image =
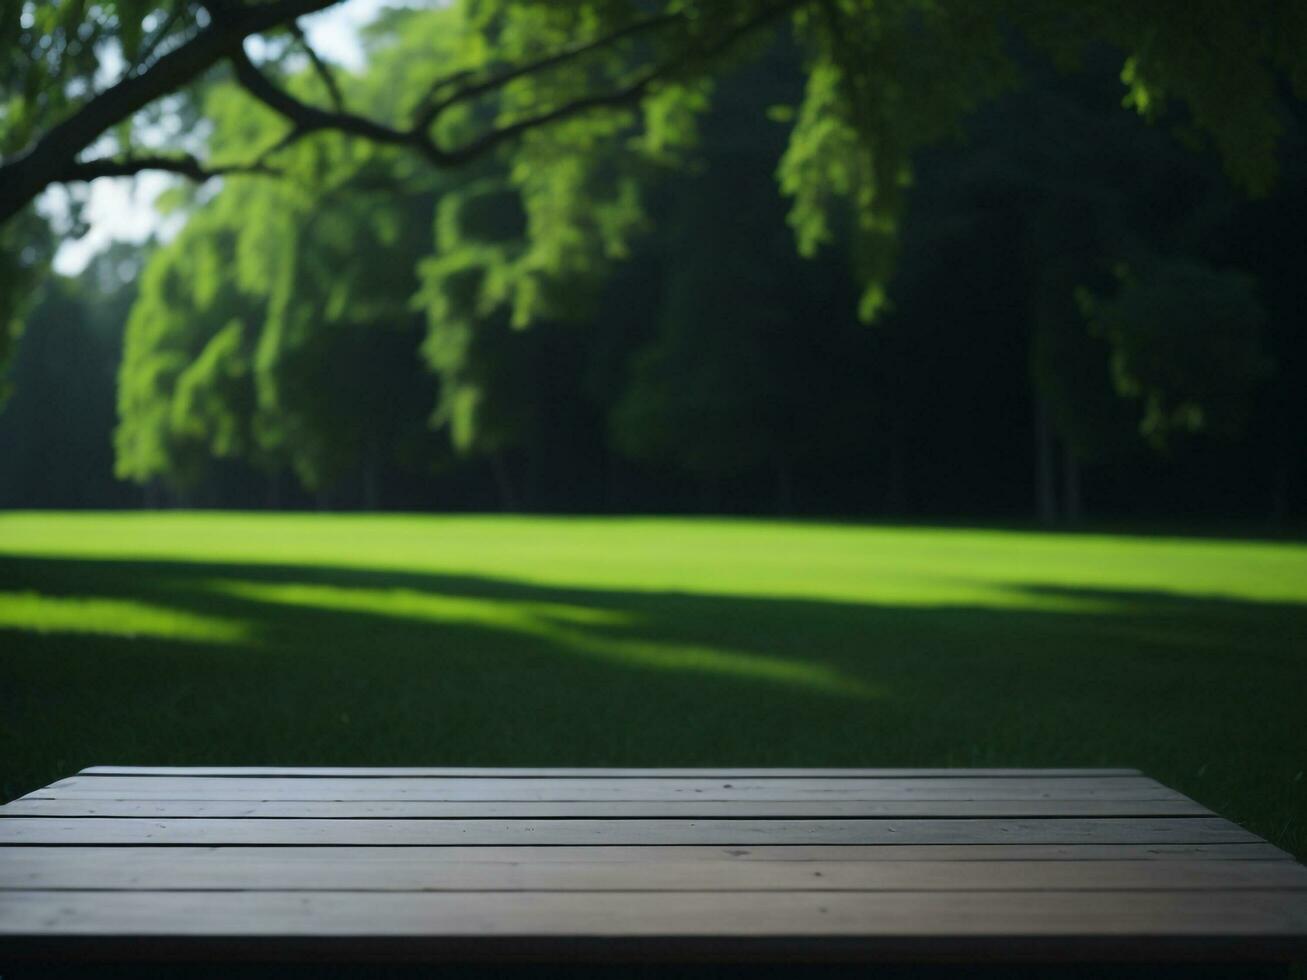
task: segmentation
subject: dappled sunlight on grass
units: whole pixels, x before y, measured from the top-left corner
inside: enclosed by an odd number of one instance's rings
[[[618,664],[657,670],[708,673],[754,680],[796,685],[830,694],[855,697],[870,697],[874,690],[868,685],[824,664],[710,646],[629,638],[616,631],[594,633],[586,628],[620,628],[637,622],[633,614],[579,605],[458,596],[400,588],[360,588],[301,583],[271,583],[236,580],[219,580],[199,584],[208,591],[263,603],[326,610],[345,610],[437,624],[471,624],[511,633],[548,644],[550,650],[580,655]]]
[[[1307,548],[1303,544],[732,521],[165,513],[161,514],[0,514],[0,795],[15,795],[99,762],[186,765],[1137,766],[1288,848],[1307,855],[1307,736],[1300,695],[1307,686]]]
[[[617,611],[557,603],[499,601],[398,588],[372,589],[303,583],[271,583],[240,580],[218,580],[198,584],[204,590],[259,601],[285,605],[356,611],[442,622],[472,623],[528,632],[549,623],[567,623],[594,626],[618,626],[632,623],[632,616]]]
[[[0,514],[0,552],[14,555],[282,564],[482,576],[550,586],[881,603],[923,607],[961,605],[995,608],[1065,608],[1072,599],[1033,596],[1021,588],[1027,583],[1116,592],[1165,592],[1180,596],[1307,604],[1307,549],[1299,544],[1232,540],[1053,534],[1020,531],[883,527],[736,520],[381,516],[179,513],[156,514]]]
[[[249,631],[244,623],[136,600],[113,599],[84,596],[53,596],[26,591],[22,592],[0,592],[0,630],[17,629],[45,633],[80,633],[127,637],[152,637],[227,644],[241,643],[249,640]]]

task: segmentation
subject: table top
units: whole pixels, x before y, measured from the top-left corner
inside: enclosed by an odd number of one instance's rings
[[[1307,960],[1307,870],[1282,851],[1155,780],[1129,769],[775,769],[151,768],[91,767],[0,807],[0,964],[7,958],[301,959],[438,961],[755,959],[913,961],[958,959]]]

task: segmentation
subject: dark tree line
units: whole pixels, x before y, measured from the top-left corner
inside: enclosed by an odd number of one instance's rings
[[[0,506],[117,506],[129,501],[200,505],[765,513],[907,517],[1288,518],[1303,515],[1307,369],[1301,325],[1303,243],[1292,216],[1302,212],[1301,126],[1290,126],[1285,176],[1269,200],[1247,202],[1215,161],[1115,108],[1106,72],[1063,76],[1031,54],[1025,68],[1037,82],[972,116],[961,138],[921,154],[897,235],[896,269],[874,325],[854,315],[865,284],[854,214],[835,215],[836,248],[813,260],[797,256],[773,172],[789,133],[767,110],[794,101],[803,79],[784,46],[719,86],[690,168],[638,174],[651,222],[631,238],[630,253],[550,276],[535,324],[515,327],[511,307],[484,303],[486,281],[540,258],[520,244],[525,216],[499,165],[484,165],[452,185],[435,181],[399,202],[293,201],[275,186],[225,190],[194,218],[180,241],[154,249],[142,281],[120,248],[76,282],[49,281],[9,376],[17,392],[0,423]],[[622,167],[585,176],[605,207],[620,214]],[[242,251],[261,244],[281,254],[289,241],[297,260],[240,273]],[[109,447],[118,427],[118,469],[146,488],[129,494],[112,476]],[[261,206],[270,226],[245,240],[233,230]],[[120,371],[119,346],[130,306],[135,344]],[[425,284],[438,291],[416,309],[407,300]],[[435,265],[425,258],[434,237],[448,237]],[[115,420],[111,376],[122,373]]]

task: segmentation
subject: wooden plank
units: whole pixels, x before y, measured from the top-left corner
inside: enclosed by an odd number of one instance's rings
[[[946,768],[924,769],[898,768],[539,768],[428,767],[265,767],[91,766],[80,771],[80,775],[131,775],[249,777],[314,777],[347,776],[371,778],[411,777],[570,778],[593,778],[597,779],[689,777],[708,778],[926,778],[1065,777],[1076,778],[1143,775],[1137,768],[1045,768],[1023,769],[1001,768]]]
[[[56,889],[316,891],[476,891],[499,890],[564,891],[691,891],[810,890],[833,891],[1227,890],[1307,890],[1307,868],[1291,861],[1205,860],[1003,861],[922,860],[918,861],[826,860],[739,860],[713,848],[692,849],[675,859],[575,860],[522,860],[509,852],[494,860],[453,860],[425,848],[286,848],[0,847],[0,889]]]
[[[0,820],[0,844],[342,844],[346,845],[657,844],[751,845],[764,844],[862,844],[1105,843],[1172,844],[1257,842],[1259,838],[1229,822],[1218,818],[985,819],[755,820],[456,820],[189,819],[12,817]]]
[[[1133,770],[639,770],[188,768],[97,767],[0,808],[0,947],[8,958],[65,958],[84,954],[189,959],[388,957],[439,960],[588,956],[610,962],[616,950],[644,960],[737,957],[859,958],[1146,959],[1224,956],[1239,960],[1307,956],[1307,869],[1250,833]]]
[[[0,847],[0,884],[6,887],[23,886],[18,869],[39,866],[45,861],[79,854],[106,867],[134,868],[138,862],[180,863],[203,859],[212,862],[275,859],[282,854],[297,862],[333,864],[352,861],[407,862],[423,867],[441,864],[481,864],[622,863],[655,864],[743,862],[792,863],[837,862],[949,862],[960,866],[974,862],[1009,861],[1079,863],[1105,861],[1204,861],[1296,864],[1290,855],[1266,842],[1225,844],[921,845],[773,845],[733,847],[687,845],[509,846],[416,846],[377,848],[344,846],[173,846],[165,848],[124,845],[19,845]]]
[[[564,863],[791,862],[889,862],[942,861],[960,864],[987,861],[1095,862],[1100,861],[1237,861],[1294,863],[1291,855],[1261,840],[1250,843],[1188,844],[1073,844],[773,845],[729,846],[677,845],[589,845],[405,846],[379,847],[298,845],[214,846],[61,845],[47,846],[32,844],[0,846],[0,879],[4,879],[6,863],[30,853],[35,861],[48,854],[97,854],[105,861],[125,861],[130,865],[133,858],[180,862],[204,856],[217,860],[271,857],[286,851],[300,860],[331,863],[362,854],[381,860],[405,860],[424,865],[443,863]]]
[[[0,817],[27,816],[332,818],[411,818],[434,819],[465,818],[658,818],[985,817],[1094,816],[1211,816],[1213,812],[1191,800],[996,800],[962,801],[915,800],[897,801],[821,800],[807,801],[714,801],[710,800],[542,802],[520,801],[303,801],[119,800],[49,799],[29,797],[0,806]]]
[[[847,799],[851,800],[1122,799],[1144,800],[1183,799],[1181,795],[1145,777],[959,779],[955,778],[867,779],[600,779],[364,778],[120,777],[74,776],[29,794],[27,798],[95,799],[326,800],[525,801],[738,800]]]
[[[1282,940],[1275,951],[1307,953],[1307,893],[1286,891],[960,892],[765,892],[710,893],[510,892],[99,892],[98,891],[0,891],[0,936],[15,937],[126,936],[140,941],[153,937],[347,937],[356,942],[369,938],[462,937],[488,940],[510,937],[560,937],[575,945],[588,938],[656,937],[659,946],[674,946],[677,937],[786,937],[931,938],[932,956],[958,952],[948,946],[954,939],[985,937],[992,953],[1009,953],[1008,945],[1032,937],[1057,937],[1062,950],[1075,950],[1074,937],[1108,938]],[[1243,956],[1257,955],[1251,946],[1243,945]]]

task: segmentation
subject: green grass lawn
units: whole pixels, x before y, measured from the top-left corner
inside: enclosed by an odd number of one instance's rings
[[[1304,857],[1307,841],[1307,545],[1256,542],[700,520],[189,514],[0,514],[0,795],[8,798],[93,763],[160,764],[1138,766]]]

